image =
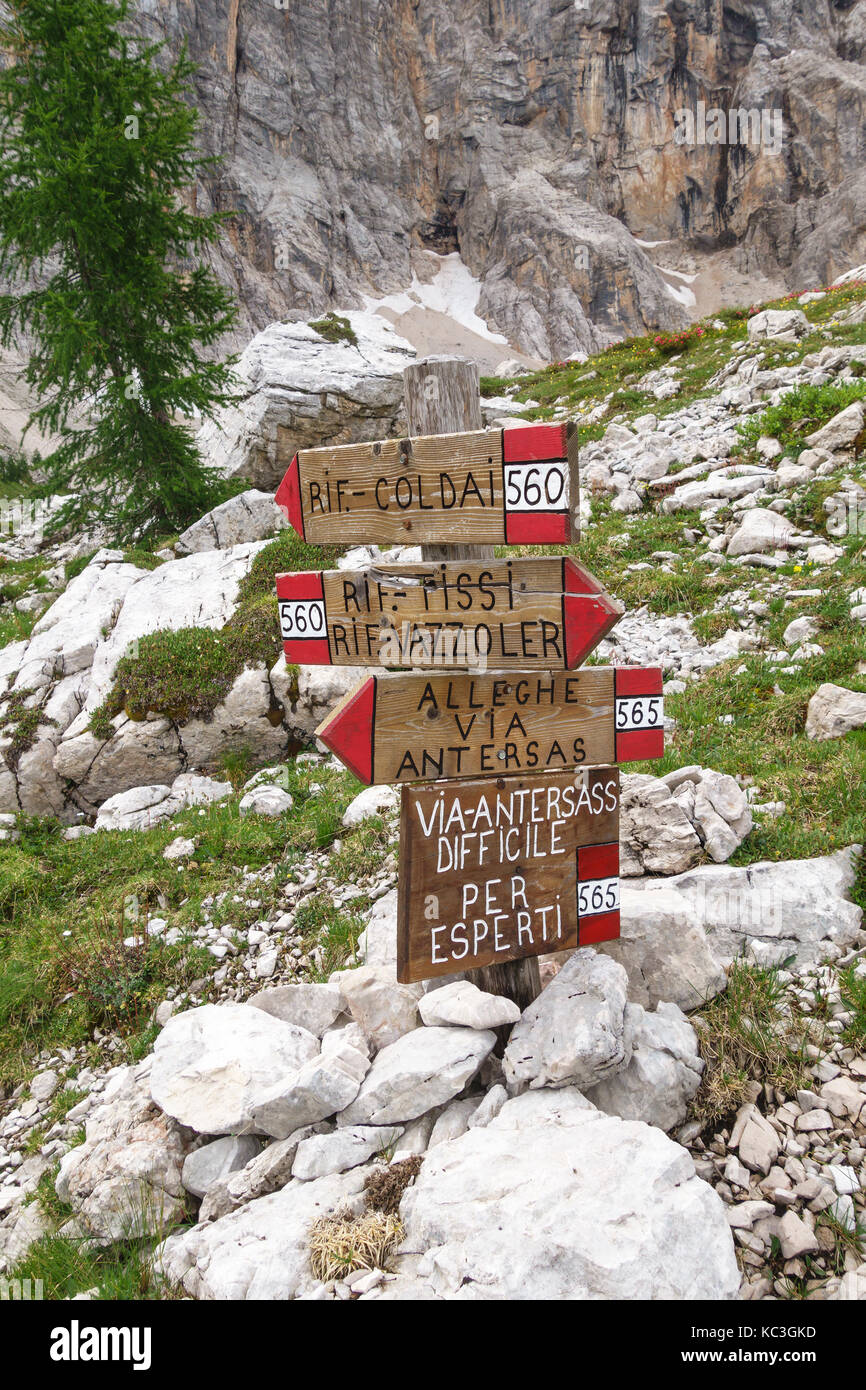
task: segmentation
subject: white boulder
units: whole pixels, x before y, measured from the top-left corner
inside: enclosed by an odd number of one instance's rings
[[[442,1025],[463,1026],[478,1029],[494,1029],[517,1021],[520,1017],[520,1008],[515,1002],[505,997],[486,993],[467,980],[454,982],[432,990],[423,995],[418,1003],[418,1010],[424,1023],[431,1026]]]
[[[310,1032],[243,1004],[228,1003],[220,1005],[206,1005],[171,1017],[155,1042],[151,1084],[153,1098],[163,1111],[200,1134],[219,1135],[255,1131],[253,1118],[258,1104],[280,1080],[319,1054],[319,1042]]]
[[[530,1004],[512,1030],[502,1061],[507,1088],[513,1093],[532,1088],[574,1085],[580,1088],[592,1086],[627,1063],[628,1053],[623,1030],[628,981],[625,970],[615,962],[587,947],[577,950],[537,998]]]
[[[477,1072],[495,1044],[496,1036],[494,1032],[452,1027],[421,1027],[407,1033],[378,1053],[356,1099],[339,1116],[338,1125],[378,1125],[403,1123],[453,1099]]]
[[[632,1050],[629,1064],[586,1092],[587,1098],[601,1110],[628,1120],[640,1120],[669,1132],[685,1120],[689,1103],[698,1089],[705,1064],[700,1057],[694,1029],[680,1009],[673,1003],[659,1003],[651,1014],[638,1005],[627,1004],[625,1020],[627,1043]]]
[[[175,544],[176,553],[183,555],[217,549],[226,549],[235,545],[263,540],[286,528],[288,523],[284,515],[275,503],[273,493],[251,489],[230,498],[195,522],[182,533]]]
[[[237,365],[239,401],[224,408],[203,425],[196,438],[203,455],[224,477],[245,476],[257,487],[275,488],[298,448],[380,439],[394,433],[402,402],[402,370],[415,359],[415,351],[380,314],[362,311],[345,311],[355,344],[344,338],[332,343],[305,322],[273,323],[254,337],[244,350]]]
[[[831,683],[820,685],[808,702],[806,722],[806,735],[814,741],[824,741],[843,737],[849,731],[866,726],[866,695]]]
[[[493,1122],[430,1150],[418,1177],[401,1200],[405,1252],[397,1261],[398,1280],[388,1288],[388,1298],[421,1297],[467,1300],[701,1300],[735,1299],[741,1282],[722,1200],[695,1173],[690,1154],[657,1129],[601,1114],[573,1089],[530,1092],[508,1102]]]
[[[221,1137],[190,1152],[185,1159],[182,1172],[182,1180],[184,1188],[198,1198],[203,1198],[217,1180],[245,1167],[260,1151],[260,1141],[251,1135]]]

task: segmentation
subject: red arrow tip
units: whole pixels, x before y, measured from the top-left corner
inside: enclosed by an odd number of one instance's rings
[[[363,783],[370,785],[373,781],[373,757],[376,678],[371,676],[344,697],[316,731],[318,737]]]
[[[291,463],[275,494],[275,502],[286,517],[289,523],[300,536],[304,539],[304,530],[300,490],[299,461],[297,453]]]
[[[567,669],[574,669],[588,656],[615,625],[622,615],[613,605],[606,593],[600,591],[593,594],[566,593],[564,599],[565,652]]]

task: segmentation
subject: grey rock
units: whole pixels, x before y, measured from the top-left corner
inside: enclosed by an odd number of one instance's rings
[[[467,1299],[732,1299],[740,1285],[730,1232],[720,1198],[695,1175],[690,1155],[655,1128],[603,1115],[573,1089],[532,1091],[508,1102],[490,1124],[430,1150],[419,1175],[401,1202],[405,1251],[427,1253],[397,1258],[398,1280],[389,1288],[389,1298],[413,1297],[426,1284],[428,1297]]]
[[[855,845],[829,855],[793,861],[759,862],[742,869],[721,865],[700,866],[657,887],[652,880],[643,881],[639,892],[623,890],[622,941],[633,933],[636,913],[647,912],[659,925],[669,911],[671,923],[678,912],[683,928],[699,931],[718,960],[727,963],[740,954],[747,943],[756,942],[766,947],[765,963],[779,963],[790,955],[803,965],[818,959],[824,942],[832,942],[843,948],[855,943],[862,919],[862,909],[849,899],[855,880],[860,847]],[[604,945],[615,954],[620,941]],[[683,1008],[695,1007],[672,995]],[[658,958],[658,968],[663,971],[665,962]]]
[[[627,993],[627,975],[621,966],[587,947],[576,951],[535,1001],[529,1005],[512,1031],[502,1060],[507,1087],[512,1094],[527,1088],[556,1087],[572,1084],[582,1088],[592,1086],[627,1063],[628,1056],[624,1030],[624,1015]]]
[[[331,984],[300,983],[268,988],[258,992],[247,1001],[250,1006],[261,1010],[283,1021],[297,1025],[320,1039],[343,1010],[343,999],[338,989]]]
[[[251,1136],[226,1136],[192,1151],[185,1159],[182,1171],[182,1180],[184,1188],[200,1199],[204,1197],[215,1181],[245,1167],[259,1153],[260,1141]]]
[[[233,545],[265,539],[286,528],[288,522],[276,504],[272,493],[252,489],[236,495],[206,514],[182,533],[175,544],[175,551],[181,555],[216,549],[224,549]]]
[[[414,1119],[437,1106],[444,1104],[456,1096],[476,1073],[494,1046],[497,1037],[493,1032],[451,1027],[424,1027],[408,1032],[378,1053],[356,1099],[339,1116],[338,1125],[374,1124],[397,1124]]]
[[[688,900],[667,885],[671,882],[678,883],[683,879],[674,879],[656,888],[653,879],[637,886],[634,881],[622,884],[620,938],[600,944],[597,949],[622,964],[627,971],[629,999],[650,1010],[663,1001],[672,1001],[685,1011],[696,1008],[725,989],[726,977],[722,963],[715,954],[701,920]]]
[[[377,1154],[388,1151],[403,1132],[402,1127],[355,1126],[336,1130],[330,1134],[310,1136],[299,1144],[292,1169],[293,1179],[311,1180],[330,1174],[344,1172],[366,1162]]]
[[[810,699],[807,710],[806,727],[807,737],[816,741],[823,741],[842,737],[849,731],[866,726],[866,694],[859,693],[831,683],[821,684]]]
[[[421,986],[401,985],[391,979],[388,971],[372,966],[363,966],[353,970],[342,971],[336,978],[345,1006],[372,1046],[377,1049],[385,1047],[419,1025],[418,1002],[422,992]]]
[[[705,1066],[699,1054],[695,1031],[683,1013],[674,1003],[659,1003],[652,1014],[637,1005],[627,1004],[625,1015],[625,1033],[632,1054],[626,1066],[585,1093],[588,1099],[601,1110],[628,1120],[641,1120],[668,1132],[685,1121],[689,1103],[697,1091]]]
[[[235,368],[240,400],[223,408],[198,431],[197,442],[207,460],[225,477],[244,476],[258,488],[275,489],[295,452],[303,448],[383,438],[396,433],[397,418],[402,401],[402,370],[415,359],[415,351],[381,315],[349,311],[345,315],[358,342],[341,339],[332,343],[307,323],[271,322],[247,344]]]
[[[255,1199],[216,1219],[168,1237],[154,1254],[154,1267],[169,1283],[180,1286],[189,1296],[201,1300],[253,1300],[284,1301],[310,1291],[314,1285],[309,1256],[309,1232],[316,1219],[345,1208],[360,1214],[363,1205],[362,1190],[366,1174],[364,1167],[306,1182],[292,1180],[277,1191]]]
[[[418,1010],[424,1023],[432,1026],[439,1025],[464,1026],[479,1029],[494,1028],[516,1022],[520,1017],[520,1007],[507,997],[485,993],[469,981],[458,981],[432,990],[424,994],[418,1002]]]
[[[254,1118],[257,1107],[279,1081],[319,1054],[319,1042],[311,1033],[243,1004],[206,1005],[171,1017],[156,1040],[151,1080],[152,1096],[162,1110],[200,1134],[235,1134],[256,1129]]]
[[[289,1071],[267,1091],[258,1097],[252,1113],[253,1125],[261,1132],[280,1138],[286,1138],[299,1128],[316,1123],[344,1110],[357,1095],[370,1064],[368,1057],[346,1043],[310,1059],[296,1071]]]

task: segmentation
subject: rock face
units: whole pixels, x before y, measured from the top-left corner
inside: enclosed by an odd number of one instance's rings
[[[87,1120],[85,1142],[64,1154],[56,1181],[57,1195],[72,1207],[77,1232],[102,1244],[160,1233],[184,1212],[183,1168],[196,1137],[160,1112],[151,1099],[149,1075],[154,1058],[148,1057],[136,1067],[120,1070],[106,1090],[104,1101]]]
[[[108,799],[143,788],[161,787],[158,798],[110,806],[102,823],[107,828],[141,828],[175,812],[172,798],[181,777],[186,784],[196,771],[217,772],[226,753],[244,746],[257,764],[284,756],[293,719],[291,686],[273,687],[263,663],[243,669],[210,719],[177,719],[150,712],[142,720],[116,714],[109,737],[97,737],[90,729],[91,717],[110,689],[118,662],[126,655],[136,656],[139,639],[153,632],[186,628],[220,629],[236,610],[240,584],[266,540],[250,540],[220,548],[202,549],[148,571],[124,562],[122,551],[100,550],[37,622],[30,640],[4,648],[0,662],[0,705],[7,694],[28,689],[40,706],[41,717],[30,745],[13,764],[0,763],[0,812],[52,815],[68,822],[93,813]],[[150,814],[157,800],[166,803]]]
[[[496,1035],[491,1031],[446,1027],[422,1027],[407,1033],[378,1053],[356,1099],[338,1116],[339,1125],[384,1125],[397,1124],[416,1118],[436,1106],[451,1100],[476,1073],[494,1046]]]
[[[693,238],[711,248],[733,245],[736,268],[796,284],[825,283],[864,257],[864,178],[856,157],[865,122],[862,23],[857,5],[792,6],[785,0],[686,0],[670,8],[643,0],[583,0],[554,7],[532,0],[492,8],[470,0],[399,0],[385,11],[371,0],[339,0],[326,11],[307,4],[221,10],[208,0],[196,0],[182,12],[162,0],[137,20],[149,37],[190,42],[206,149],[226,158],[199,190],[199,204],[239,209],[217,252],[218,271],[240,291],[247,332],[295,315],[363,305],[363,297],[406,291],[413,281],[413,247],[460,254],[482,286],[478,312],[517,345],[548,360],[595,346],[600,337],[680,326],[685,312],[634,236],[652,240]],[[678,112],[714,109],[724,91],[726,112],[765,113],[765,128],[747,134],[726,118],[725,139],[689,138]],[[347,59],[352,68],[352,101],[343,94]]]
[[[752,829],[752,815],[744,794],[732,777],[697,766],[688,766],[661,778],[643,774],[626,774],[621,777],[620,871],[623,878],[648,873],[669,875],[683,872],[698,863],[705,853],[716,862],[726,861]]]
[[[291,1181],[279,1191],[261,1197],[216,1221],[170,1237],[158,1250],[155,1264],[170,1282],[180,1284],[191,1296],[201,1299],[233,1300],[244,1299],[288,1300],[305,1291],[313,1282],[309,1257],[309,1228],[318,1218],[345,1206],[356,1207],[366,1174],[362,1167],[346,1173],[326,1176],[313,1181]]]
[[[239,544],[256,541],[270,537],[276,531],[287,528],[288,522],[274,501],[272,493],[251,489],[231,498],[195,522],[182,533],[175,544],[175,552],[182,555],[215,549],[223,549]]]
[[[627,972],[629,999],[651,1009],[662,1001],[672,1001],[683,1009],[694,1009],[726,988],[725,972],[689,902],[665,885],[660,885],[650,894],[624,883],[621,892],[621,933],[619,939],[601,944],[598,949],[623,965]]]
[[[560,1091],[530,1092],[508,1102],[490,1123],[429,1151],[415,1185],[406,1191],[400,1208],[406,1231],[403,1250],[428,1252],[420,1258],[407,1255],[397,1268],[405,1271],[405,1293],[399,1276],[388,1297],[419,1297],[419,1288],[428,1287],[427,1296],[463,1299],[731,1299],[740,1285],[733,1247],[721,1200],[696,1176],[690,1155],[655,1128],[602,1115],[571,1087]]]
[[[402,371],[415,357],[414,349],[379,315],[352,312],[346,315],[355,343],[344,339],[332,342],[306,323],[272,323],[246,346],[236,367],[240,402],[227,407],[202,426],[197,441],[204,455],[225,477],[244,476],[258,487],[275,489],[297,449],[383,438],[396,433],[402,398]],[[199,521],[193,537],[207,537],[207,528]],[[239,498],[231,501],[232,517],[237,517]],[[188,543],[189,531],[180,541]]]

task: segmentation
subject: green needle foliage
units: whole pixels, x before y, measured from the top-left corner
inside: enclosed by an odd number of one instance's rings
[[[57,517],[56,525],[101,519],[119,542],[177,531],[229,494],[216,473],[201,461],[190,430],[176,421],[176,415],[211,415],[214,406],[230,399],[230,363],[201,361],[198,349],[214,344],[236,319],[233,300],[200,259],[219,233],[221,215],[201,216],[187,207],[198,173],[209,162],[195,150],[198,115],[188,101],[193,66],[184,53],[164,71],[155,62],[162,48],[121,34],[129,0],[11,0],[11,17],[0,32],[9,65],[0,75],[0,272],[18,291],[0,297],[0,342],[24,332],[34,344],[26,375],[40,402],[30,420],[62,441],[47,463],[50,489],[74,494]],[[87,420],[73,422],[72,411],[83,406]]]

